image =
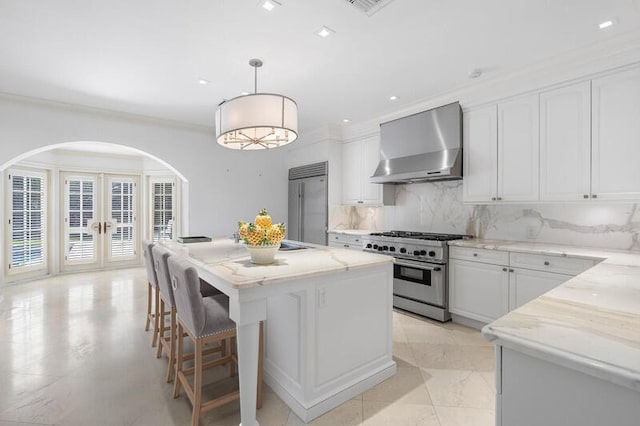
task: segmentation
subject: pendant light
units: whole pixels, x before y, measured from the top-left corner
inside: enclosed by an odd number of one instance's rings
[[[259,59],[251,59],[248,64],[254,68],[254,93],[237,97],[220,103],[216,112],[216,136],[218,144],[226,148],[241,150],[249,150],[268,149],[280,147],[295,141],[297,137],[297,104],[290,98],[279,94],[257,93],[257,71],[264,63]]]

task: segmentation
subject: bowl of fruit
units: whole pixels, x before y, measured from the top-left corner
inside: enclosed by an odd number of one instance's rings
[[[267,265],[274,262],[276,254],[285,235],[286,227],[284,223],[273,224],[267,210],[263,208],[256,217],[254,222],[239,222],[239,236],[243,239],[250,254],[252,263],[260,265]]]

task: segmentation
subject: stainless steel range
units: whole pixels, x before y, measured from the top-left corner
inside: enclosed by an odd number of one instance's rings
[[[373,233],[362,238],[363,242],[363,250],[391,255],[396,258],[394,266],[393,303],[395,307],[444,322],[450,320],[450,314],[448,310],[448,276],[447,272],[448,252],[447,241],[472,238],[465,235],[427,233],[417,232],[392,231],[380,233]]]

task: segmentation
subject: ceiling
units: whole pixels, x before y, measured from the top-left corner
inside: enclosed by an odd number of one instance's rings
[[[32,0],[0,0],[0,91],[213,127],[213,116],[218,102],[253,90],[253,70],[247,62],[254,57],[265,61],[258,74],[258,91],[287,94],[298,102],[300,130],[311,130],[328,123],[341,124],[345,118],[355,122],[387,114],[403,107],[466,85],[640,29],[640,0],[395,0],[370,17],[345,0],[284,0],[270,13],[260,7],[257,0],[110,0]],[[336,32],[326,39],[314,34],[324,25]],[[467,74],[475,68],[483,69],[483,77],[470,81]],[[615,26],[600,31],[598,23],[614,18]],[[199,85],[199,79],[209,80],[209,85]]]

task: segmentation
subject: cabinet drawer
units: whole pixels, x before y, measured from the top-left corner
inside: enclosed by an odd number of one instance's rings
[[[577,275],[595,265],[595,260],[557,256],[522,253],[514,253],[513,251],[510,255],[510,266],[512,267],[559,273],[573,275]]]
[[[347,235],[338,233],[329,233],[328,238],[329,242],[336,242],[344,244],[348,243],[347,242]]]
[[[485,263],[503,265],[508,265],[509,259],[509,253],[504,251],[484,249],[477,249],[473,248],[452,246],[450,249],[450,257],[456,259],[467,260]]]
[[[362,236],[360,235],[347,235],[347,243],[351,246],[360,247],[361,249],[362,243]]]

